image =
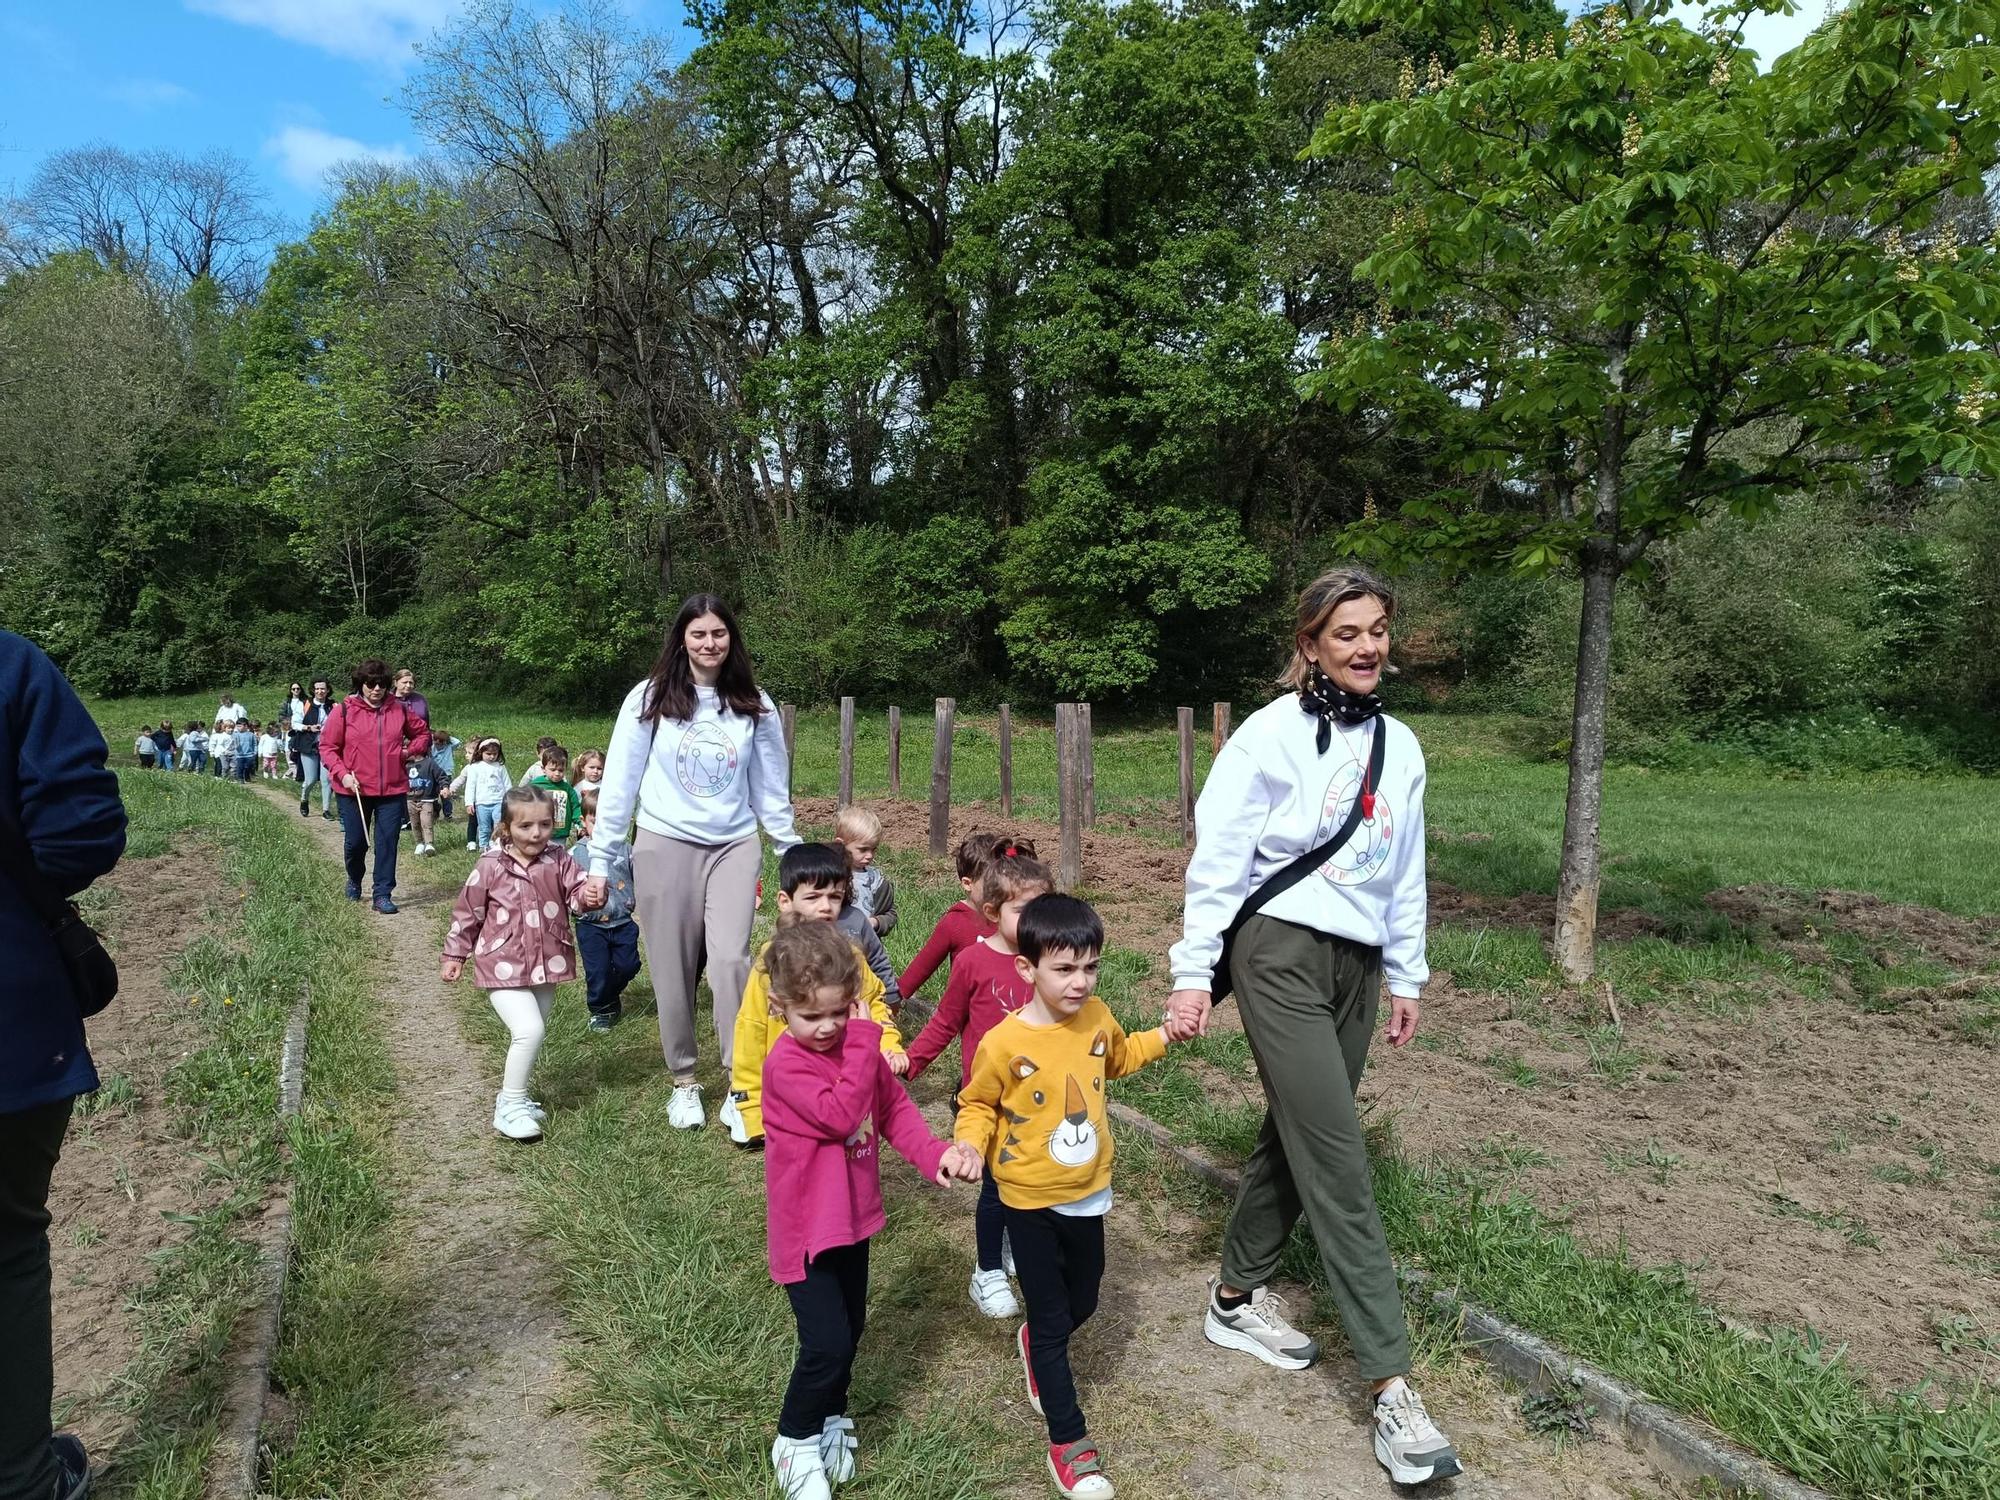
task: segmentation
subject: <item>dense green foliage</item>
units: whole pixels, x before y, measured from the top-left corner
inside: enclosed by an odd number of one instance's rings
[[[1301,388],[1410,396],[1410,369],[1468,358],[1485,315],[1445,272],[1444,233],[1380,132],[1429,111],[1443,152],[1455,99],[1525,90],[1553,120],[1603,82],[1603,54],[1655,79],[1635,109],[1650,153],[1684,137],[1725,164],[1699,190],[1724,214],[1762,190],[1743,135],[1800,92],[1739,58],[1733,88],[1764,102],[1706,106],[1661,59],[1717,46],[1658,18],[1572,48],[1550,2],[1418,5],[1385,20],[1333,5],[1065,1],[1026,12],[969,0],[715,0],[692,11],[700,42],[681,62],[605,4],[546,15],[488,0],[427,49],[405,102],[436,154],[416,173],[355,167],[303,239],[278,247],[261,282],[168,272],[81,235],[16,230],[0,300],[0,519],[16,540],[0,570],[0,618],[40,639],[93,691],[148,692],[343,666],[376,649],[443,679],[601,702],[646,662],[679,595],[706,586],[739,599],[764,680],[780,695],[1088,696],[1102,702],[1253,698],[1274,669],[1290,592],[1330,557],[1408,514],[1463,535],[1409,570],[1410,692],[1553,715],[1564,708],[1575,650],[1577,521],[1469,452],[1442,380],[1430,402],[1301,399]],[[1888,760],[1961,755],[2000,709],[2000,526],[1983,487],[1942,488],[1944,426],[1978,439],[1984,397],[1911,387],[1897,400],[1898,464],[1862,464],[1856,401],[1809,431],[1781,415],[1865,375],[1850,353],[1830,355],[1746,442],[1715,444],[1717,469],[1784,455],[1752,505],[1728,482],[1657,501],[1674,449],[1634,433],[1627,475],[1659,540],[1621,598],[1612,725],[1628,746],[1829,714],[1966,726]],[[1989,251],[1952,259],[1932,191],[1914,184],[1895,245],[1869,266],[1957,329]],[[1546,358],[1496,403],[1520,443],[1542,430],[1549,460],[1597,395],[1585,361]],[[1592,164],[1576,217],[1613,264],[1638,224],[1618,113],[1573,151]],[[1554,42],[1546,61],[1479,56],[1478,27]],[[1728,294],[1751,306],[1772,292],[1753,275]],[[1435,59],[1451,89],[1405,87]],[[1497,559],[1527,573],[1461,576]],[[1978,204],[1949,222],[1984,233]]]

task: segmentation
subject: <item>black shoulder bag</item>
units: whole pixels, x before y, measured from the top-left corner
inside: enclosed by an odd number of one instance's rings
[[[103,1010],[117,994],[119,981],[116,966],[95,930],[83,920],[73,903],[54,894],[34,865],[23,832],[8,818],[0,831],[0,864],[49,933],[68,976],[81,1014],[87,1018]]]
[[[1246,898],[1223,934],[1222,947],[1211,976],[1211,1003],[1221,1003],[1232,991],[1231,957],[1235,939],[1243,925],[1276,897],[1299,883],[1346,844],[1364,818],[1364,795],[1358,792],[1346,818],[1330,838],[1281,868]],[[1363,791],[1380,788],[1387,736],[1386,724],[1378,718]]]

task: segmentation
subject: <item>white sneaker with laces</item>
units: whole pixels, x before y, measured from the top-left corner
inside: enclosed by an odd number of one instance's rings
[[[970,1280],[969,1294],[976,1308],[986,1317],[996,1319],[1018,1318],[1022,1310],[1004,1270],[982,1270],[975,1267]]]
[[[852,1420],[843,1414],[826,1418],[820,1439],[822,1466],[831,1485],[848,1483],[854,1476],[858,1444]]]
[[[698,1129],[704,1125],[706,1117],[702,1104],[700,1086],[696,1084],[675,1085],[670,1100],[667,1114],[668,1124],[675,1129]]]
[[[779,1435],[773,1446],[771,1456],[780,1489],[787,1500],[831,1500],[831,1487],[823,1464],[820,1438],[792,1439]]]
[[[1462,1474],[1462,1466],[1452,1445],[1431,1420],[1419,1395],[1399,1376],[1374,1400],[1374,1449],[1379,1462],[1387,1469],[1394,1484],[1413,1485]]]
[[[493,1129],[510,1140],[526,1142],[540,1139],[542,1134],[541,1122],[529,1109],[524,1101],[496,1100]]]
[[[718,1112],[718,1120],[727,1130],[729,1138],[734,1144],[747,1145],[749,1141],[747,1130],[734,1094],[727,1094]]]
[[[1220,1278],[1211,1278],[1203,1334],[1213,1344],[1246,1352],[1275,1367],[1290,1370],[1306,1369],[1317,1360],[1320,1351],[1315,1341],[1291,1326],[1285,1317],[1283,1299],[1266,1288],[1254,1289],[1249,1300],[1234,1308],[1224,1309],[1219,1300]]]

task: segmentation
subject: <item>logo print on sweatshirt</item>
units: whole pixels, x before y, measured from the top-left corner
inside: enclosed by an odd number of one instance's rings
[[[1386,795],[1378,790],[1374,798],[1374,816],[1359,823],[1345,844],[1318,869],[1323,879],[1338,885],[1353,885],[1366,881],[1379,872],[1388,859],[1394,840],[1393,809]],[[1312,838],[1315,844],[1325,842],[1341,827],[1361,790],[1363,768],[1350,764],[1335,773],[1325,795],[1321,816]]]
[[[691,796],[706,799],[722,795],[734,781],[739,762],[738,750],[723,729],[713,723],[700,723],[691,727],[682,737],[676,752],[676,774],[681,787]]]

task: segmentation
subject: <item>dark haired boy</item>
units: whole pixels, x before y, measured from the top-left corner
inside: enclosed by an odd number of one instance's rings
[[[961,1088],[955,1138],[981,1152],[998,1187],[1028,1318],[1016,1335],[1030,1401],[1048,1422],[1048,1471],[1064,1496],[1107,1497],[1113,1493],[1078,1402],[1068,1351],[1070,1336],[1095,1312],[1104,1268],[1103,1218],[1112,1205],[1112,1143],[1105,1109],[1106,1083],[1162,1058],[1169,1040],[1165,1026],[1128,1036],[1095,992],[1104,940],[1102,921],[1087,902],[1052,892],[1035,898],[1021,913],[1016,938],[1016,970],[1035,987],[1033,999],[989,1029],[976,1051],[971,1080]]]

